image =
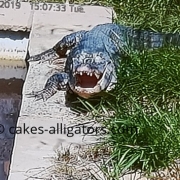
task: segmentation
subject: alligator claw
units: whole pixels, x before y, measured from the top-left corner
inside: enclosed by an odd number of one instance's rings
[[[50,49],[42,53],[32,56],[28,59],[28,62],[39,61],[39,63],[45,63],[43,62],[49,61],[50,63],[59,58],[59,55],[52,49]]]
[[[48,99],[47,94],[45,91],[46,90],[40,90],[42,91],[38,91],[36,92],[32,91],[31,93],[25,95],[29,96],[27,97],[30,98],[35,98],[35,101],[38,101],[42,99],[44,101],[46,101]]]

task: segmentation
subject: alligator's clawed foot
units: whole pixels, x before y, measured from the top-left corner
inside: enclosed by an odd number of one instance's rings
[[[55,94],[58,93],[56,92],[60,90],[64,90],[66,89],[69,77],[67,73],[61,72],[63,73],[57,73],[53,75],[49,78],[48,79],[43,89],[43,90],[38,91],[36,92],[32,91],[32,93],[26,94],[29,98],[34,97],[36,101],[43,99],[43,101],[45,101],[51,97]]]
[[[38,54],[34,56],[31,56],[28,60],[28,62],[39,61],[39,63],[43,63],[47,61],[49,61],[51,63],[55,60],[59,58],[60,58],[58,54],[52,49],[50,49],[42,53]]]
[[[29,96],[27,97],[30,98],[34,98],[35,101],[38,101],[42,99],[44,102],[49,98],[45,90],[43,89],[44,90],[36,91],[37,92],[33,91],[30,93],[25,95]]]

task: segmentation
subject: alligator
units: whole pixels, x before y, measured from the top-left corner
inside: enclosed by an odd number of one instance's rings
[[[102,92],[109,92],[114,88],[117,82],[117,69],[121,61],[123,54],[130,48],[134,50],[153,49],[162,47],[168,44],[177,45],[179,46],[180,42],[179,33],[167,33],[157,32],[150,30],[143,30],[111,23],[97,25],[89,31],[82,30],[82,31],[75,32],[63,37],[60,41],[51,48],[39,54],[30,57],[28,61],[30,62],[35,61],[43,62],[48,61],[53,61],[63,57],[67,57],[64,70],[63,72],[54,73],[47,81],[43,90],[30,93],[38,100],[42,99],[45,101],[52,96],[59,90],[70,90],[77,95],[86,99],[101,95]],[[70,51],[68,54],[65,52]]]

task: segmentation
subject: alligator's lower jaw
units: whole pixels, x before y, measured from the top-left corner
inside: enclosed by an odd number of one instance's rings
[[[100,85],[97,85],[93,88],[83,88],[79,86],[76,86],[74,90],[76,94],[77,94],[81,97],[86,98],[84,99],[88,99],[99,93],[100,93],[101,90]]]
[[[78,96],[85,98],[83,99],[90,99],[93,95],[92,94],[82,93],[78,93],[77,92]]]

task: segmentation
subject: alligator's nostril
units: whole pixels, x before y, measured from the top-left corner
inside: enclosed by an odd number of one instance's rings
[[[86,64],[90,64],[92,61],[92,59],[87,59],[83,62]]]

